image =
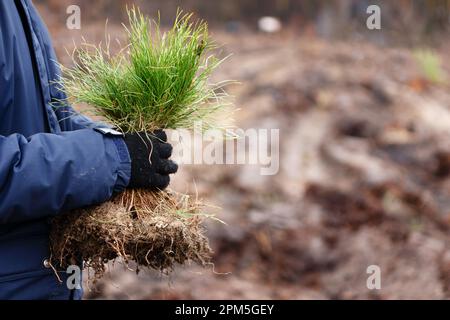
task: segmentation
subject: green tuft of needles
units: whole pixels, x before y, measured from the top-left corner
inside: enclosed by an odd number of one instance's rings
[[[166,32],[161,32],[159,21],[149,20],[136,8],[128,9],[129,25],[125,27],[128,40],[128,44],[115,54],[110,53],[109,42],[104,46],[85,43],[73,53],[74,66],[69,68],[62,67],[64,76],[58,81],[60,88],[65,91],[71,103],[87,103],[95,114],[103,118],[124,132],[152,131],[156,129],[175,129],[180,128],[193,129],[197,121],[202,121],[202,129],[214,128],[214,114],[227,105],[224,87],[228,82],[214,84],[210,82],[210,76],[223,60],[214,56],[213,52],[216,47],[209,36],[207,24],[202,21],[192,22],[192,14],[184,14],[179,10],[172,28]]]

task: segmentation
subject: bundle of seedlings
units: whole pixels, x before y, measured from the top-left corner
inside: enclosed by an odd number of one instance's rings
[[[115,54],[111,53],[109,43],[97,46],[86,44],[76,50],[73,58],[75,66],[68,68],[62,67],[64,72],[59,84],[66,93],[70,103],[86,103],[91,111],[124,133],[153,132],[158,129],[193,128],[200,120],[203,128],[219,127],[214,120],[216,112],[226,107],[224,84],[212,84],[209,80],[211,73],[222,62],[212,54],[214,45],[208,35],[207,23],[203,22],[192,22],[192,16],[178,13],[172,29],[164,33],[159,30],[159,23],[148,19],[137,9],[130,9],[129,13],[129,26],[125,26],[129,43]],[[51,234],[52,263],[64,267],[81,259],[86,267],[94,268],[95,279],[101,277],[105,271],[105,263],[119,257],[126,262],[134,261],[139,268],[145,267],[163,271],[170,271],[176,263],[182,264],[190,260],[203,265],[209,263],[211,251],[201,223],[206,214],[202,205],[197,199],[170,191],[154,191],[143,189],[128,189],[104,204],[77,210],[54,218]]]

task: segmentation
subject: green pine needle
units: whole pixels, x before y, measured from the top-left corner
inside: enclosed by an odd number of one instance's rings
[[[197,121],[201,120],[203,129],[214,127],[214,113],[227,105],[224,86],[227,82],[212,84],[209,80],[211,74],[223,60],[217,58],[211,53],[215,46],[209,37],[207,24],[202,21],[192,23],[192,14],[178,13],[172,29],[164,33],[160,31],[159,22],[149,20],[137,9],[128,10],[129,26],[125,27],[129,44],[113,56],[110,52],[108,40],[105,47],[84,43],[73,58],[75,65],[71,68],[62,67],[65,75],[59,81],[60,87],[67,93],[70,103],[86,103],[92,107],[95,114],[101,116],[124,132],[151,131],[158,128],[185,128],[192,129]]]

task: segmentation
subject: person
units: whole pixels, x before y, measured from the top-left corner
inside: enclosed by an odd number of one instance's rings
[[[169,174],[177,172],[177,165],[170,160],[172,149],[164,132],[159,131],[148,134],[121,134],[106,125],[94,122],[62,103],[67,98],[54,82],[60,77],[60,71],[48,32],[31,0],[1,0],[0,5],[0,299],[82,299],[82,290],[70,290],[66,283],[68,276],[64,271],[61,275],[62,284],[58,281],[50,263],[49,238],[51,218],[74,209],[104,202],[127,188],[144,188],[165,189],[170,181]],[[152,151],[147,150],[151,143]]]

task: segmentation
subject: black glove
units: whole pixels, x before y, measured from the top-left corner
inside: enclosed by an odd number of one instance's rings
[[[131,179],[128,188],[138,188],[163,189],[169,185],[170,181],[169,174],[175,173],[179,166],[174,162],[168,159],[172,153],[172,146],[167,141],[167,137],[164,131],[158,130],[154,132],[145,132],[126,134],[124,138],[126,144],[131,158]]]

